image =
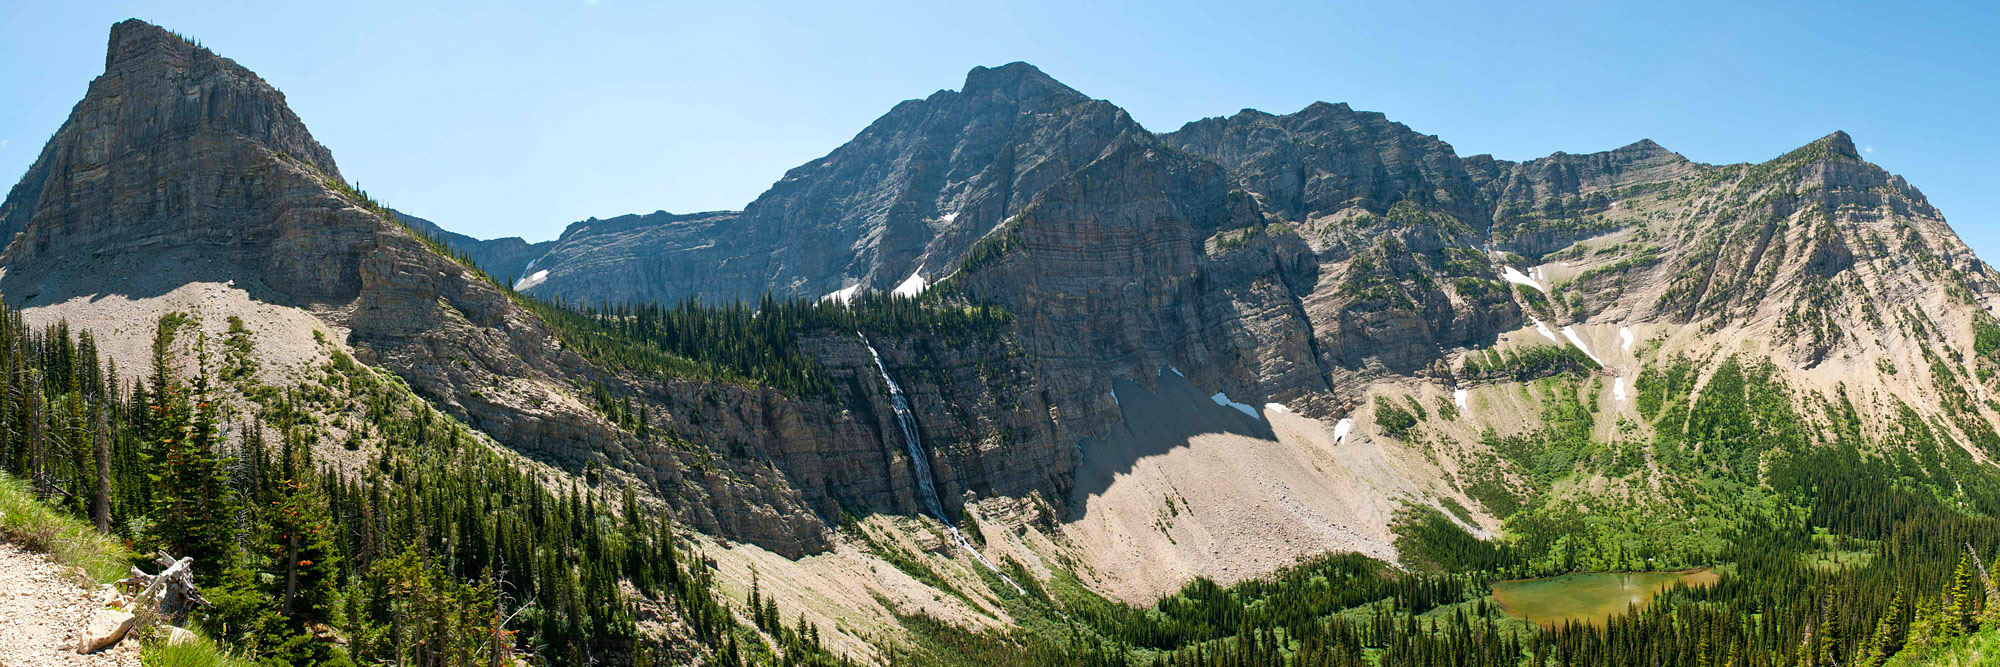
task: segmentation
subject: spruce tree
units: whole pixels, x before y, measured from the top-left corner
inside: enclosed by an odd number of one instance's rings
[[[1977,604],[1968,557],[1961,556],[1953,575],[1946,588],[1944,596],[1944,612],[1945,638],[1954,637],[1977,629]]]
[[[157,417],[148,446],[159,453],[159,464],[150,481],[162,491],[162,501],[156,506],[156,522],[151,529],[155,544],[175,558],[192,556],[198,577],[212,578],[220,576],[233,563],[236,532],[227,472],[215,450],[217,438],[214,406],[208,401],[205,377],[198,377],[191,392],[169,384],[156,394],[160,403],[154,407]]]

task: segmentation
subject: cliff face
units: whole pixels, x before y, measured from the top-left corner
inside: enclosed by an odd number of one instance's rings
[[[153,26],[130,20],[113,28],[104,71],[0,209],[0,232],[15,240],[0,259],[9,268],[1,289],[12,299],[34,299],[40,291],[62,291],[68,282],[113,277],[80,271],[62,271],[59,262],[38,260],[86,250],[94,258],[118,261],[135,249],[198,245],[212,252],[173,270],[198,272],[223,263],[255,266],[265,288],[302,300],[350,299],[360,287],[362,250],[374,241],[365,227],[342,220],[330,201],[301,196],[302,173],[315,171],[339,178],[329,152],[315,141],[285,105],[283,95],[245,69]]]
[[[1692,176],[1699,170],[1697,165],[1651,141],[1645,140],[1611,151],[1581,155],[1559,154],[1520,163],[1493,160],[1485,155],[1466,159],[1491,213],[1491,236],[1493,249],[1538,256],[1559,250],[1577,241],[1602,234],[1613,226],[1606,220],[1618,217],[1612,210],[1618,200],[1655,192],[1666,184]]]
[[[1230,117],[1199,120],[1161,137],[1171,146],[1217,162],[1261,197],[1259,202],[1286,220],[1302,221],[1354,208],[1380,215],[1406,201],[1470,222],[1479,219],[1482,205],[1472,177],[1450,145],[1433,136],[1421,135],[1379,113],[1354,111],[1348,105],[1319,102],[1293,114],[1278,116],[1249,109]]]

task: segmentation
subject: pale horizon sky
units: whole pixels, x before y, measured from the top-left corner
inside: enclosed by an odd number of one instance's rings
[[[1851,133],[1865,157],[1920,187],[1982,258],[2000,261],[2000,140],[1989,120],[2000,104],[2000,8],[1975,2],[1885,8],[1859,3],[1684,3],[1660,10],[1607,2],[1513,3],[901,3],[477,2],[413,3],[366,0],[338,5],[271,6],[246,1],[6,3],[0,17],[0,173],[12,187],[100,70],[109,26],[127,17],[140,17],[196,39],[276,85],[349,177],[392,206],[477,237],[554,238],[570,221],[630,213],[740,209],[790,169],[832,151],[898,102],[960,87],[967,69],[1025,60],[1085,94],[1115,102],[1154,132],[1247,108],[1286,114],[1323,99],[1377,112],[1451,143],[1462,156],[1486,153],[1511,160],[1607,150],[1647,137],[1702,163],[1762,162],[1839,129]]]

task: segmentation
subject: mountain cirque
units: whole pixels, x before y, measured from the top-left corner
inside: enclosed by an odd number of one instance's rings
[[[1735,356],[1770,359],[1802,392],[1852,392],[1872,418],[1909,405],[1974,451],[1976,423],[1940,418],[1950,393],[1990,396],[1991,360],[1966,354],[2000,287],[1914,187],[1862,159],[1841,132],[1763,164],[1699,165],[1648,140],[1607,152],[1514,162],[1471,155],[1378,115],[1323,102],[1286,116],[1248,110],[1158,134],[1023,63],[972,70],[962,88],[899,104],[830,155],[794,169],[741,211],[636,215],[574,223],[555,242],[481,241],[378,206],[351,188],[278,91],[245,68],[152,25],[129,20],[114,27],[105,70],[0,208],[0,293],[35,319],[89,325],[121,367],[142,368],[156,317],[190,311],[218,339],[229,315],[245,319],[272,385],[300,384],[341,354],[394,374],[431,404],[555,481],[643,487],[649,503],[699,531],[733,594],[758,577],[787,591],[784,612],[828,620],[853,654],[912,607],[971,626],[1006,624],[994,595],[940,596],[872,551],[880,539],[928,559],[956,586],[983,591],[982,572],[924,518],[914,466],[928,466],[948,513],[990,526],[982,551],[1041,576],[1062,562],[1087,584],[1126,601],[1152,600],[1198,575],[1233,583],[1330,550],[1396,558],[1389,522],[1404,505],[1435,507],[1475,535],[1493,535],[1506,512],[1476,486],[1519,487],[1526,472],[1498,465],[1488,439],[1533,431],[1545,418],[1532,384],[1550,369],[1496,368],[1485,359],[1558,350],[1586,377],[1598,436],[1651,429],[1624,392],[1648,364],[1684,354],[1707,372]],[[818,300],[890,291],[943,307],[996,304],[1012,319],[990,339],[911,333],[872,341],[909,397],[931,461],[911,460],[869,349],[846,331],[797,341],[833,387],[823,397],[737,382],[631,373],[588,358],[539,315],[530,296],[579,302]],[[676,439],[643,435],[592,408],[591,387],[627,397]],[[1552,492],[1581,500],[1658,493],[1659,477],[1588,479]],[[1412,431],[1385,427],[1400,405],[1452,414]],[[1967,408],[1988,424],[2000,416],[1982,399]]]

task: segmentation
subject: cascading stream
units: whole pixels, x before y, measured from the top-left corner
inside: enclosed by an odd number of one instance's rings
[[[920,494],[929,512],[942,524],[961,548],[981,564],[1019,592],[1025,592],[1023,588],[1004,573],[977,550],[946,516],[936,490],[929,457],[921,442],[913,412],[904,393],[889,373],[879,353],[865,337],[857,333],[870,352],[889,393],[891,404],[913,465]]]

